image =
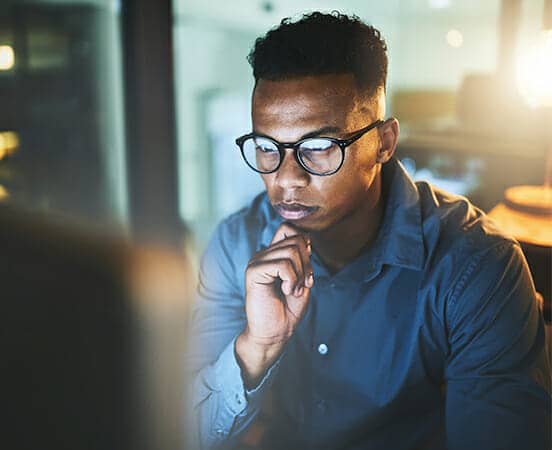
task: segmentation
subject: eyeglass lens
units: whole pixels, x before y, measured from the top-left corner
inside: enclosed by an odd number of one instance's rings
[[[298,148],[298,157],[306,168],[311,171],[318,174],[326,174],[334,171],[341,165],[343,155],[339,145],[328,139],[314,138],[303,141]],[[270,140],[262,137],[252,137],[243,142],[243,153],[246,160],[250,166],[261,172],[272,172],[279,166],[281,156],[276,144]]]

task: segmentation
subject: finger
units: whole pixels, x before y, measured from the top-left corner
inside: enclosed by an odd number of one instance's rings
[[[304,314],[308,305],[309,294],[310,292],[310,288],[304,288],[302,294],[298,296],[291,295],[286,297],[286,308],[292,315],[298,319],[300,319]]]
[[[314,274],[312,266],[311,259],[312,250],[310,238],[307,237],[307,239],[302,241],[299,246],[301,253],[303,265],[303,272],[305,277],[304,282],[305,287],[310,288],[314,285]]]
[[[271,243],[271,246],[295,236],[299,236],[303,238],[304,242],[304,251],[301,246],[301,251],[303,266],[303,271],[305,274],[304,286],[311,288],[314,284],[314,274],[311,263],[310,258],[312,251],[310,236],[305,232],[299,229],[287,222],[283,222],[276,231]]]
[[[291,224],[287,222],[283,222],[278,228],[275,233],[272,240],[270,245],[271,245],[284,240],[290,237],[300,235],[305,235],[306,239],[307,237],[305,232],[297,228]]]
[[[272,247],[256,255],[251,262],[273,261],[271,260],[289,259],[292,263],[294,267],[294,270],[297,276],[297,284],[293,286],[294,290],[303,285],[303,281],[306,275],[304,270],[302,258],[299,247],[295,243],[291,242],[277,247],[276,248]],[[285,243],[288,241],[283,241],[281,242]]]
[[[312,265],[310,257],[311,255],[311,249],[310,240],[305,238],[305,234],[295,235],[296,236],[289,237],[282,241],[277,242],[258,254],[258,257],[266,258],[266,255],[271,255],[274,250],[279,249],[293,247],[293,251],[295,251],[299,257],[300,266],[298,265],[294,257],[294,261],[296,264],[297,271],[304,279],[295,287],[299,290],[301,286],[312,288],[314,282]]]
[[[301,257],[302,269],[302,273],[304,277],[303,284],[306,287],[311,288],[314,283],[314,274],[311,261],[312,248],[309,236],[305,232],[291,237],[289,237],[283,241],[282,241],[273,245],[277,246],[289,243],[293,243],[297,248]]]
[[[313,271],[311,261],[311,248],[310,239],[303,234],[286,239],[286,240],[282,242],[288,242],[293,243],[300,257],[302,268],[301,274],[303,278],[300,284],[299,282],[300,287],[307,287],[309,288],[313,286]],[[301,292],[297,292],[297,295],[301,295]]]
[[[280,259],[274,259],[253,261],[248,265],[247,272],[248,283],[264,284],[265,285],[273,284],[278,281],[282,281],[280,288],[283,294],[287,296],[292,294],[294,287],[299,279],[299,277],[295,270],[293,262],[288,258],[282,258]]]

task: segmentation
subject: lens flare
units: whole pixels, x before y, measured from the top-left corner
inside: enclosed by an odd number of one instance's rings
[[[14,51],[12,47],[8,45],[0,45],[0,70],[6,71],[10,70],[14,67],[15,63],[15,56]]]
[[[538,43],[519,53],[517,64],[517,74],[518,88],[528,104],[532,107],[552,106],[552,30],[543,33]]]

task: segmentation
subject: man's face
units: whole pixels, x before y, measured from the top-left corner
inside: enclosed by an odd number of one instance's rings
[[[274,173],[262,175],[271,203],[283,218],[306,230],[328,230],[334,225],[369,216],[380,195],[375,181],[379,175],[381,165],[375,161],[380,144],[378,131],[374,128],[346,149],[344,163],[337,173],[327,176],[318,176],[307,173],[295,160],[292,149],[286,149],[286,155],[279,169]],[[259,80],[253,94],[252,117],[254,132],[268,136],[282,143],[293,143],[305,137],[323,136],[344,139],[377,119],[376,107],[361,104],[352,74],[305,77],[281,81]]]

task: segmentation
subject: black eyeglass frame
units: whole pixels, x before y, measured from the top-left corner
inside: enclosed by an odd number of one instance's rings
[[[268,174],[276,172],[280,168],[285,156],[285,148],[292,148],[294,151],[294,158],[303,169],[310,174],[317,176],[327,176],[332,175],[339,171],[343,164],[345,159],[345,149],[359,139],[369,131],[380,126],[386,122],[382,120],[376,120],[367,126],[357,131],[353,132],[352,136],[347,139],[341,139],[323,136],[309,137],[300,140],[294,143],[281,143],[268,136],[254,133],[249,133],[238,138],[234,141],[240,149],[242,157],[248,166],[256,172],[263,174]],[[300,145],[306,141],[312,139],[326,139],[336,144],[340,147],[342,155],[341,162],[335,170],[327,173],[317,173],[308,168],[303,162],[298,153]],[[243,147],[244,142],[249,139],[254,137],[264,138],[274,143],[278,150],[280,155],[280,161],[275,169],[268,171],[262,171],[250,164],[245,155]]]

